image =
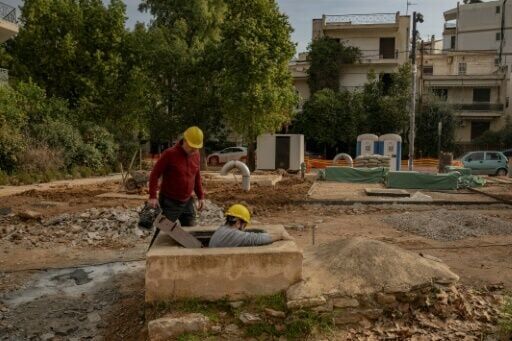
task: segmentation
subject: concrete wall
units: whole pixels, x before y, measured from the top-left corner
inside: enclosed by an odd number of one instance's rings
[[[275,294],[287,289],[292,285],[300,281],[302,276],[302,253],[293,240],[276,242],[270,245],[254,247],[185,249],[176,245],[170,237],[161,233],[146,256],[146,302],[150,302],[189,299],[219,300],[227,298],[233,300],[256,296]],[[277,234],[285,228],[280,225],[264,225],[251,228],[260,228]],[[214,231],[218,226],[190,228],[187,231]]]
[[[294,79],[293,82],[296,89],[301,99],[301,100],[305,100],[309,99],[310,95],[310,91],[307,79]]]

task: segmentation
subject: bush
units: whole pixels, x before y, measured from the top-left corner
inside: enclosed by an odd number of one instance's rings
[[[103,157],[99,150],[96,149],[93,145],[87,144],[82,144],[79,148],[75,160],[77,165],[85,166],[93,170],[98,170],[104,166],[103,161]]]
[[[18,159],[20,154],[25,150],[26,146],[25,138],[20,132],[13,129],[8,125],[0,125],[0,170],[10,172],[14,171],[18,163]]]
[[[106,129],[102,127],[96,125],[90,124],[85,124],[82,128],[82,137],[84,142],[94,147],[101,154],[102,162],[102,166],[113,166],[116,160],[116,156],[118,148],[117,144],[114,142],[114,138],[112,134]]]
[[[22,171],[35,173],[36,172],[46,173],[55,172],[64,167],[64,161],[62,158],[62,153],[45,145],[40,145],[42,146],[29,147],[22,153],[19,159],[17,168]]]

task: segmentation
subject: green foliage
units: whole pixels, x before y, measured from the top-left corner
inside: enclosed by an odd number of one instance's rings
[[[479,144],[486,144],[496,146],[501,146],[508,147],[512,146],[512,123],[508,117],[506,123],[503,128],[498,131],[487,131],[481,136],[475,139],[474,143]]]
[[[337,93],[330,89],[324,89],[315,93],[304,105],[302,113],[297,116],[296,124],[296,128],[307,136],[319,143],[333,146],[340,142],[351,143],[356,137],[358,121],[357,102],[359,98],[356,94],[347,92]]]
[[[298,311],[292,320],[287,324],[286,335],[288,339],[302,339],[306,337],[312,333],[316,328],[321,331],[326,331],[334,327],[332,318],[328,315],[323,315],[313,312],[303,310],[305,311]]]
[[[274,132],[291,120],[294,106],[297,100],[288,68],[288,63],[294,53],[294,46],[290,38],[292,30],[287,17],[279,12],[277,5],[274,0],[251,0],[245,1],[227,0],[228,9],[222,28],[222,39],[219,47],[222,54],[222,70],[220,75],[221,89],[221,107],[228,126],[241,136],[249,143],[253,142],[259,134],[267,132]]]
[[[512,336],[512,296],[506,296],[505,299],[505,303],[502,309],[502,312],[501,317],[499,321],[500,330],[503,335],[505,339]]]
[[[371,132],[378,135],[390,133],[399,133],[407,130],[407,126],[409,119],[409,105],[411,93],[411,78],[410,65],[406,64],[400,66],[397,72],[390,75],[389,84],[383,79],[379,79],[374,73],[370,73],[368,77],[368,82],[364,87],[362,95],[362,107],[365,115],[360,122],[365,122],[362,128],[367,132]]]
[[[279,311],[286,311],[287,309],[286,301],[286,297],[285,293],[277,293],[277,294],[266,296],[260,296],[254,299],[252,303],[254,304],[262,310],[265,308],[270,308]]]
[[[320,90],[327,88],[337,92],[340,90],[340,77],[343,64],[352,64],[360,60],[361,56],[361,51],[356,47],[348,46],[344,43],[328,37],[323,37],[313,41],[308,47],[309,58],[311,62],[308,72],[308,83],[312,94]]]
[[[418,152],[424,157],[428,156],[433,157],[438,157],[438,123],[442,121],[441,148],[442,151],[453,151],[454,145],[454,139],[456,121],[454,117],[451,107],[433,96],[432,98],[427,98],[420,108],[416,116],[416,144]]]

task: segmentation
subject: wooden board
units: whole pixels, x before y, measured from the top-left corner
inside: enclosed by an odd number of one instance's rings
[[[371,196],[375,196],[396,197],[410,197],[410,193],[405,190],[399,189],[395,189],[373,188],[365,188],[365,191],[366,195]]]

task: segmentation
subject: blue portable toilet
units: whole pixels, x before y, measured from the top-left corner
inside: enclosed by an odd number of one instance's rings
[[[396,134],[387,134],[379,136],[378,141],[379,139],[378,145],[379,145],[378,149],[378,153],[382,155],[390,157],[390,170],[395,171],[399,171],[401,167],[402,140],[401,136]]]
[[[362,156],[378,154],[378,143],[379,139],[377,135],[371,134],[362,134],[357,137],[356,156],[364,155]]]

